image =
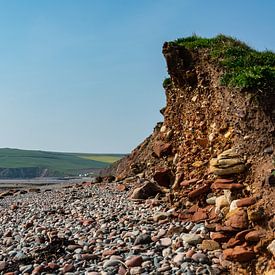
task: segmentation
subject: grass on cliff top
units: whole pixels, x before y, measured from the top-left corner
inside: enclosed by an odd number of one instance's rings
[[[275,86],[275,53],[271,51],[266,51],[260,52],[253,49],[244,43],[234,38],[223,35],[219,35],[213,38],[207,39],[194,35],[189,37],[178,39],[170,43],[188,48],[189,49],[200,49],[205,48],[209,49],[211,58],[217,61],[224,67],[225,71],[221,79],[221,84],[231,87],[246,88],[253,88],[266,89]]]

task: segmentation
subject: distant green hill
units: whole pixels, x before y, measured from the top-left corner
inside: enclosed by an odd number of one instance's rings
[[[74,176],[80,173],[91,171],[107,167],[112,163],[118,160],[124,156],[123,154],[94,154],[72,153],[49,152],[43,151],[26,150],[3,148],[0,151],[0,178],[12,178],[21,177],[25,178],[39,176]]]

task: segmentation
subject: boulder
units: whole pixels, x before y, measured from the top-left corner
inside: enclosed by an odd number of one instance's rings
[[[171,184],[173,181],[173,176],[171,170],[166,168],[159,168],[155,173],[153,177],[156,182],[161,186],[168,188],[169,188]]]
[[[238,174],[244,172],[245,168],[246,168],[244,160],[241,157],[234,149],[229,149],[220,154],[217,158],[214,158],[210,160],[210,165],[209,172],[219,176]]]
[[[146,199],[150,197],[156,196],[159,193],[161,193],[161,188],[155,183],[151,182],[147,182],[142,186],[135,189],[132,194],[130,198],[133,199]]]
[[[227,249],[223,251],[224,258],[225,260],[241,262],[246,262],[251,260],[255,258],[255,252],[252,250],[239,246],[235,246],[237,247]]]
[[[170,143],[165,143],[161,141],[157,142],[156,142],[153,147],[153,151],[155,155],[159,158],[165,156],[165,155],[169,155],[171,152],[172,147]]]
[[[247,228],[248,226],[248,217],[246,211],[242,209],[238,208],[233,211],[229,212],[226,218],[225,226],[230,226],[237,229],[242,230]]]

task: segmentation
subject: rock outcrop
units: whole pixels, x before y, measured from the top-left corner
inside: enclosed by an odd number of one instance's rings
[[[212,239],[225,248],[224,256],[225,260],[242,263],[242,267],[246,269],[244,262],[253,260],[253,272],[259,272],[256,259],[264,255],[268,261],[271,255],[267,248],[273,253],[273,247],[268,244],[272,241],[275,221],[274,214],[275,204],[274,171],[275,111],[275,95],[274,86],[251,88],[237,88],[221,85],[220,79],[226,70],[220,63],[212,57],[213,53],[207,48],[195,47],[191,49],[175,43],[166,42],[163,46],[163,53],[166,60],[170,80],[165,82],[165,89],[167,101],[166,107],[160,111],[164,117],[163,122],[157,124],[152,134],[128,156],[119,162],[113,167],[118,181],[131,177],[137,180],[144,179],[153,180],[170,189],[162,201],[177,209],[177,218],[182,220],[205,221],[211,233]],[[260,242],[249,242],[244,238],[236,239],[239,232],[254,229],[262,229],[265,233]],[[224,38],[224,44],[233,42]]]

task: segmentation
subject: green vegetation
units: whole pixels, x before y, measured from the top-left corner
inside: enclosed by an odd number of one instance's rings
[[[165,78],[163,82],[163,88],[165,88],[172,84],[171,78]]]
[[[107,154],[109,155],[103,154],[75,154],[79,157],[83,159],[85,159],[97,161],[106,163],[110,163],[110,164],[115,162],[119,160],[120,159],[126,155],[120,154]]]
[[[19,168],[38,167],[44,169],[48,169],[51,176],[71,176],[78,175],[81,170],[98,169],[104,168],[109,166],[113,162],[123,157],[125,155],[107,154],[84,154],[68,153],[50,152],[40,151],[24,150],[4,148],[0,150],[0,168]]]
[[[253,88],[266,89],[275,86],[275,53],[269,51],[259,52],[251,48],[244,43],[231,37],[220,35],[210,39],[204,38],[194,35],[193,36],[176,40],[170,43],[185,47],[191,49],[208,49],[212,59],[218,62],[225,70],[225,72],[221,79],[221,84],[232,87],[245,88]]]

